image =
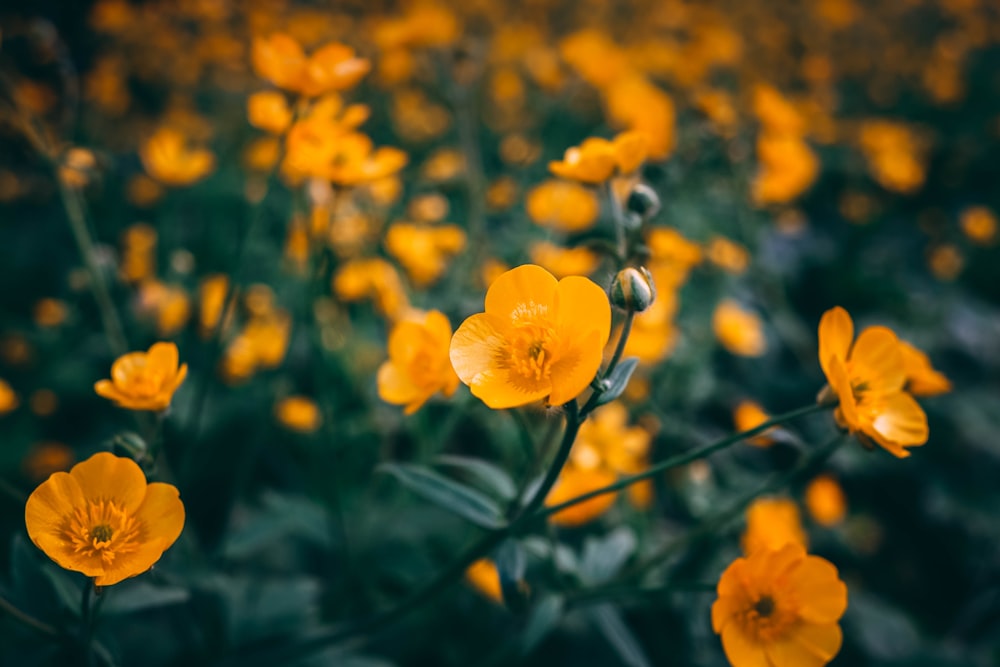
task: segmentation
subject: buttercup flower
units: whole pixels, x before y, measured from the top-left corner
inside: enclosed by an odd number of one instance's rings
[[[308,397],[296,395],[287,397],[278,402],[275,407],[275,415],[278,421],[288,429],[302,433],[311,433],[316,431],[322,423],[322,416],[316,403]]]
[[[840,400],[835,416],[840,425],[852,432],[866,436],[896,456],[902,458],[910,455],[905,448],[924,444],[928,436],[927,418],[920,406],[904,388],[907,376],[898,339],[888,328],[877,326],[866,328],[855,342],[853,322],[844,308],[836,307],[823,314],[819,328],[819,350],[820,362],[831,389]]]
[[[757,402],[745,400],[739,403],[734,411],[734,422],[736,430],[740,432],[751,430],[772,418]],[[767,434],[774,429],[768,429],[767,431],[752,437],[746,441],[751,444],[762,447],[767,447],[774,443],[774,439]]]
[[[215,167],[215,156],[206,149],[190,147],[184,135],[173,129],[165,127],[159,129],[144,143],[139,152],[143,164],[148,174],[161,183],[172,186],[180,186],[189,185],[206,177]]]
[[[639,132],[631,131],[619,134],[612,142],[602,138],[592,137],[587,139],[577,147],[572,147],[566,150],[562,161],[554,161],[549,164],[550,171],[557,176],[592,184],[601,183],[615,174],[616,170],[622,174],[630,174],[639,168],[647,155],[645,137]]]
[[[900,340],[899,347],[907,379],[906,388],[913,396],[933,396],[951,391],[952,385],[945,375],[933,368],[927,355],[923,352],[907,342]]]
[[[112,366],[111,379],[101,380],[94,385],[96,393],[115,402],[118,406],[128,409],[150,411],[161,411],[167,409],[174,393],[184,380],[187,373],[187,364],[178,365],[179,359],[177,346],[173,343],[159,342],[151,346],[147,352],[132,352],[119,357]]]
[[[388,344],[389,359],[380,366],[377,377],[379,396],[388,403],[406,406],[403,413],[411,414],[420,408],[431,396],[440,391],[447,397],[452,396],[458,387],[459,380],[451,366],[449,355],[449,345],[452,335],[451,323],[443,313],[433,309],[418,319],[405,319],[396,324],[390,334]]]
[[[778,549],[789,543],[795,543],[805,548],[809,545],[801,521],[799,509],[793,501],[786,498],[757,498],[746,511],[746,520],[747,526],[741,541],[744,553],[749,555],[761,549]]]
[[[470,584],[480,593],[497,604],[503,604],[503,594],[498,570],[494,562],[486,558],[476,561],[465,570],[465,580]]]
[[[27,531],[32,541],[61,567],[92,577],[96,586],[109,586],[147,571],[177,539],[183,528],[186,513],[175,486],[163,483],[148,484],[140,467],[133,460],[102,452],[74,466],[69,473],[55,472],[33,492],[26,503],[25,516]]]
[[[589,385],[600,367],[603,349],[610,336],[611,310],[607,294],[587,277],[571,276],[559,281],[543,268],[531,264],[518,267],[501,275],[490,287],[485,297],[485,312],[473,315],[465,320],[452,339],[450,357],[456,372],[464,383],[491,408],[500,409],[524,405],[547,397],[549,405],[560,405],[573,399]]]
[[[759,317],[754,312],[744,309],[735,301],[726,299],[718,305],[713,315],[713,329],[717,339],[729,352],[737,355],[751,357],[758,357],[764,354],[767,346],[762,323]]]
[[[591,190],[572,181],[548,180],[532,189],[528,194],[525,201],[526,210],[530,218],[537,224],[564,232],[577,232],[591,228],[599,215],[599,201]]]
[[[814,479],[807,487],[804,498],[807,510],[814,521],[820,525],[828,527],[836,525],[844,519],[847,509],[846,499],[843,489],[833,478],[827,475],[823,475]]]
[[[842,635],[838,622],[847,607],[847,590],[833,565],[820,557],[808,556],[802,546],[792,543],[777,550],[762,549],[734,561],[723,573],[717,586],[718,596],[712,607],[713,630],[720,635],[725,653],[733,667],[823,667],[840,651]]]

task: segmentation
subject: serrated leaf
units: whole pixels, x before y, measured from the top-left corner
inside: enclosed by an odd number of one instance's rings
[[[408,489],[427,500],[482,527],[493,529],[501,527],[504,522],[501,508],[490,498],[477,490],[448,478],[423,465],[409,464],[386,463],[379,466],[378,470],[392,475]]]
[[[623,620],[619,611],[614,607],[608,604],[601,604],[590,609],[589,614],[602,634],[614,649],[623,663],[629,667],[652,667],[650,662],[638,640]]]
[[[504,470],[494,464],[478,458],[449,455],[444,455],[437,458],[436,463],[443,465],[460,469],[478,481],[490,491],[502,500],[512,500],[517,492],[514,482]]]
[[[639,360],[637,357],[629,357],[621,360],[613,371],[610,377],[604,379],[606,388],[600,395],[596,401],[595,405],[598,406],[608,403],[618,398],[624,391],[632,375],[637,367]]]

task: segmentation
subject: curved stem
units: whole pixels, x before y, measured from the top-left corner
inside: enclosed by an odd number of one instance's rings
[[[12,603],[0,595],[0,609],[24,625],[32,628],[44,634],[51,636],[58,636],[58,631],[53,627],[20,610]]]
[[[728,437],[714,443],[672,457],[640,473],[622,478],[611,484],[570,499],[560,504],[544,508],[536,514],[536,518],[544,518],[577,504],[598,496],[616,492],[640,481],[654,477],[666,471],[709,456],[716,452],[760,433],[773,426],[792,419],[824,410],[828,406],[818,405],[810,405],[805,407],[774,417],[754,428]]]

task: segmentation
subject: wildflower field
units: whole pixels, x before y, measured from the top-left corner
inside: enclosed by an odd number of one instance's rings
[[[385,667],[404,666],[992,667],[1000,665],[1000,8],[996,0],[525,0],[302,1],[284,0],[45,0],[0,3],[0,665]]]

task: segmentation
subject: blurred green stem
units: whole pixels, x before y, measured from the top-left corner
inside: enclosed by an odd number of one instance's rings
[[[0,595],[0,609],[19,622],[44,634],[51,636],[58,636],[58,631],[53,627],[20,610],[13,604]]]

